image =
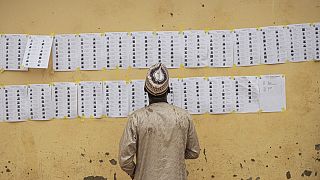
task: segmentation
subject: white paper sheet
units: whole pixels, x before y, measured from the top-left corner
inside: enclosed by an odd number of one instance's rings
[[[103,101],[102,88],[102,82],[96,81],[83,81],[78,84],[78,114],[80,117],[89,118],[101,118],[102,116],[102,105]]]
[[[236,66],[251,66],[260,64],[260,53],[261,37],[259,31],[255,28],[247,28],[245,29],[236,29],[234,32],[234,62]]]
[[[23,121],[27,120],[29,117],[28,96],[27,90],[27,86],[21,85],[13,85],[9,86],[5,86],[4,91],[4,121],[10,122]]]
[[[143,80],[133,80],[129,85],[129,112],[132,112],[139,109],[144,107],[148,105],[149,103],[148,95],[147,94],[144,90],[144,85],[145,81]]]
[[[76,83],[68,82],[57,82],[52,84],[52,97],[54,113],[54,118],[60,119],[63,118],[69,119],[70,118],[74,118],[78,117],[77,108],[77,85]]]
[[[0,122],[4,121],[5,120],[4,111],[5,113],[4,109],[5,105],[4,107],[5,103],[4,91],[4,87],[0,86]]]
[[[125,81],[107,81],[103,82],[103,114],[109,117],[127,117],[128,115],[129,107],[128,88],[130,86],[128,86]]]
[[[33,120],[49,120],[53,118],[53,109],[52,98],[51,85],[47,84],[32,84],[28,86],[28,97],[29,103],[28,101],[29,107],[30,119]]]
[[[27,47],[26,45],[25,53],[23,57],[23,61],[22,65],[25,67],[32,68],[48,68],[49,59],[52,45],[53,41],[53,37],[52,36],[38,35],[30,35],[29,37],[28,35]]]
[[[80,69],[83,70],[100,70],[104,67],[106,62],[104,61],[103,56],[105,54],[105,50],[103,46],[103,36],[99,33],[83,33],[85,34],[80,34]]]
[[[232,67],[233,65],[233,33],[229,30],[216,30],[214,31],[209,31],[208,34],[208,51],[209,67]]]
[[[168,103],[172,104],[181,108],[182,108],[182,100],[183,96],[182,85],[182,80],[177,78],[170,78],[169,81],[169,86],[170,92],[167,97]]]
[[[313,23],[314,32],[315,36],[314,34],[315,40],[314,39],[315,44],[314,46],[315,50],[315,57],[314,59],[318,61],[320,60],[320,23],[315,23],[314,25]]]
[[[157,62],[160,62],[164,64],[168,68],[179,68],[181,63],[181,59],[183,58],[182,54],[183,50],[183,36],[177,31],[160,31],[162,32],[157,32],[157,41],[156,39],[157,46],[156,55]]]
[[[183,34],[184,47],[183,54],[183,63],[185,67],[204,67],[208,65],[207,38],[207,34],[202,30],[194,30],[190,31],[184,31]]]
[[[260,109],[264,112],[279,112],[286,109],[286,104],[285,83],[285,79],[284,75],[264,75],[259,78],[260,99],[259,97],[260,105]]]
[[[183,102],[182,106],[185,110],[189,111],[190,114],[202,114],[207,112],[208,108],[208,81],[206,80],[202,77],[192,77],[190,78],[185,78],[182,80],[183,96]]]
[[[79,35],[73,34],[60,34],[62,35],[57,35],[54,37],[53,44],[52,52],[53,62],[53,69],[56,71],[74,71],[78,68],[80,68],[80,57],[81,53],[80,48],[80,39]]]
[[[130,46],[131,40],[129,34],[126,32],[109,32],[104,34],[104,41],[105,53],[103,57],[106,63],[105,64],[107,69],[114,69],[117,67],[121,68],[119,69],[124,69],[129,67],[130,63]]]
[[[130,63],[132,68],[148,68],[153,65],[157,62],[155,58],[156,50],[156,35],[152,34],[154,33],[149,31],[147,32],[135,32],[131,33],[131,46],[130,44],[131,56],[130,54],[131,61]]]
[[[314,52],[315,54],[314,47],[315,43],[314,30],[310,24],[293,24],[287,26],[289,33],[289,42],[290,40],[289,48],[289,52],[288,56],[290,61],[293,62],[298,62],[310,60],[314,59]]]
[[[272,26],[270,27],[264,27],[260,29],[262,42],[261,49],[261,63],[264,64],[271,64],[286,63],[284,62],[288,59],[289,41],[289,34],[288,29],[282,26]]]
[[[26,46],[27,42],[27,35],[23,34],[3,34],[5,35],[0,35],[0,69],[8,70],[21,71],[25,71],[29,69],[22,67],[23,56],[24,56]]]
[[[235,109],[235,89],[234,80],[230,77],[225,77],[227,76],[223,77],[210,77],[208,78],[209,90],[209,107],[208,112],[211,114],[217,114],[230,113],[234,111]]]
[[[236,112],[241,113],[259,112],[259,91],[258,78],[255,76],[236,76],[235,79],[235,88],[236,108]]]

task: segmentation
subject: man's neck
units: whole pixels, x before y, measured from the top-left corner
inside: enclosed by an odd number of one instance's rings
[[[167,98],[149,98],[149,104],[151,104],[163,102],[167,103]]]

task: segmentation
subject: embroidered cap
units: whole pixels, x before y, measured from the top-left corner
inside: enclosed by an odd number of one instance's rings
[[[169,87],[169,74],[167,68],[161,63],[157,63],[149,68],[146,78],[145,84],[145,88],[147,92],[155,96],[159,96],[165,94],[167,91]]]

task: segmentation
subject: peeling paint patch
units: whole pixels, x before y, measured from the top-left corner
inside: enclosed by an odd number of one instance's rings
[[[290,179],[291,178],[291,174],[289,170],[286,174],[287,179]]]
[[[114,173],[114,180],[117,180],[116,173]]]
[[[312,173],[312,171],[308,170],[303,170],[305,171],[301,174],[302,178],[304,176],[310,176]]]
[[[108,161],[113,165],[116,165],[117,163],[118,162],[114,159],[112,159]]]
[[[320,151],[320,144],[316,144],[315,146],[315,150]]]
[[[107,180],[107,178],[105,178],[102,176],[87,176],[89,177],[84,177],[84,180]]]

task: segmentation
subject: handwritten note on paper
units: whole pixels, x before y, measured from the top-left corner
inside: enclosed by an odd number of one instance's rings
[[[12,85],[10,86],[5,86],[4,89],[4,120],[9,122],[24,121],[28,119],[29,117],[29,112],[28,101],[27,96],[28,98],[27,90],[27,86],[21,85]]]
[[[285,84],[285,77],[282,75],[264,75],[259,78],[260,97],[259,99],[260,103],[260,107],[263,113],[264,112],[281,112],[281,111],[286,109],[286,105]]]
[[[233,33],[229,30],[216,30],[214,31],[209,31],[208,34],[208,49],[209,67],[232,67],[233,65]]]
[[[212,114],[216,114],[229,113],[233,112],[235,109],[235,91],[234,80],[230,77],[210,77],[208,78],[209,92],[209,107],[208,112]]]
[[[68,82],[57,82],[52,84],[52,97],[54,113],[54,118],[64,118],[68,119],[71,118],[75,118],[78,116],[77,109],[77,85],[76,83]]]
[[[103,98],[102,91],[102,82],[94,81],[83,81],[78,84],[78,114],[80,117],[89,118],[101,118],[102,114],[102,96]]]
[[[103,95],[104,93],[103,102],[104,108],[103,112],[106,116],[111,117],[127,117],[128,115],[129,105],[128,90],[128,86],[125,81],[106,81],[104,82],[103,83]]]
[[[289,47],[289,60],[292,62],[297,62],[310,60],[314,59],[314,52],[315,54],[314,48],[315,44],[314,29],[310,24],[293,24],[287,26],[289,33],[289,38],[290,42]]]
[[[104,39],[105,55],[102,57],[105,59],[106,63],[106,68],[109,69],[116,69],[114,68],[118,67],[121,69],[128,68],[130,64],[130,45],[131,41],[130,37],[127,32],[108,32],[104,34]]]
[[[179,68],[181,63],[183,47],[182,45],[183,43],[182,35],[177,31],[160,31],[162,32],[157,32],[157,36],[156,43],[157,45],[155,58],[156,56],[157,62],[163,63],[168,68]]]
[[[53,69],[56,71],[74,71],[78,68],[80,68],[80,53],[81,55],[80,46],[80,39],[79,35],[73,34],[60,34],[62,35],[57,35],[54,37],[53,44],[52,52],[53,62]]]
[[[255,76],[236,76],[234,82],[235,80],[235,88],[236,108],[236,112],[241,113],[259,112],[259,89],[258,78]]]
[[[131,60],[131,66],[134,68],[148,68],[154,64],[156,63],[155,57],[156,49],[156,37],[153,33],[153,32],[148,31],[146,32],[132,32],[131,37],[131,56],[130,54]]]
[[[264,64],[269,64],[286,63],[284,62],[288,59],[289,41],[289,36],[288,29],[282,26],[273,26],[271,27],[264,27],[260,29],[262,41],[261,50],[261,63]]]
[[[26,45],[25,53],[23,57],[23,61],[22,65],[25,67],[32,68],[48,68],[49,59],[53,40],[53,36],[37,35],[30,35],[29,37],[28,35],[27,47]]]
[[[83,34],[80,34],[80,62],[80,69],[83,70],[101,70],[104,66],[105,68],[105,62],[102,57],[104,53],[103,41],[103,37],[98,33],[87,33]]]
[[[23,34],[3,34],[5,35],[0,35],[0,69],[18,71],[27,71],[28,69],[29,68],[22,67],[23,56],[24,56],[26,44],[27,44],[27,35]]]
[[[30,84],[28,88],[28,96],[30,111],[30,119],[33,120],[49,120],[53,118],[52,98],[51,87],[49,84]]]
[[[315,57],[314,59],[318,61],[320,60],[320,23],[315,23],[314,25],[313,23],[314,33],[315,41],[314,39],[315,44],[314,47],[315,51],[314,55],[315,53]]]
[[[132,80],[129,86],[129,111],[132,112],[139,109],[144,107],[148,105],[149,104],[148,97],[147,93],[144,90],[144,80]]]
[[[234,32],[234,62],[236,66],[251,66],[260,64],[260,52],[261,38],[260,34],[257,29],[253,28],[248,28],[244,29],[236,29]]]
[[[168,103],[172,104],[181,108],[182,106],[182,99],[183,95],[182,90],[182,80],[178,78],[170,78],[169,81],[169,85],[170,93],[168,93]]]
[[[202,77],[194,77],[190,78],[185,78],[182,80],[183,96],[182,107],[186,110],[190,112],[190,114],[202,114],[206,112],[207,112],[208,107],[208,103],[207,99],[208,95],[208,81],[206,80]]]

